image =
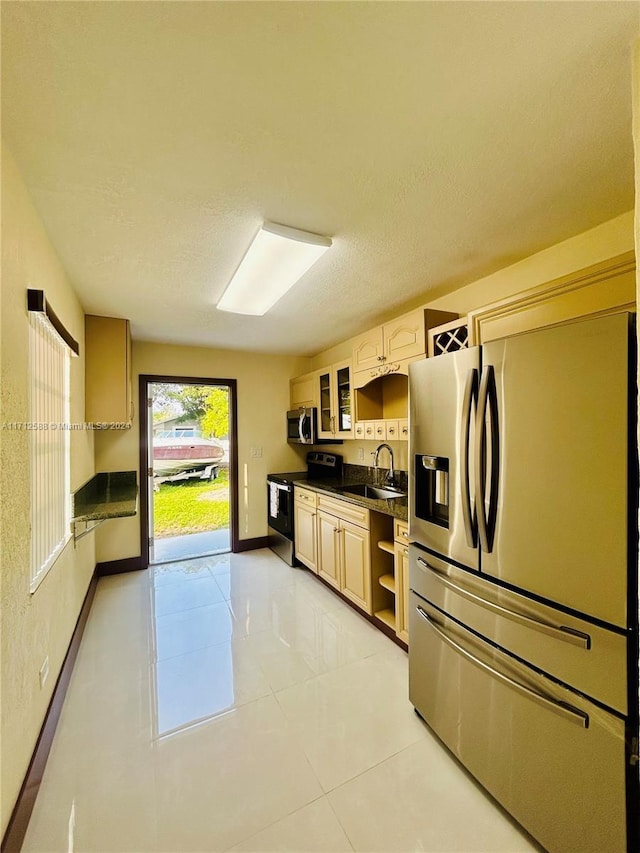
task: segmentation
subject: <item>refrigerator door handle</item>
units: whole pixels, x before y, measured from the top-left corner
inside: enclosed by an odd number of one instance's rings
[[[476,511],[481,549],[488,553],[492,553],[497,515],[499,468],[499,440],[497,395],[493,365],[486,365],[483,370],[478,398],[476,421],[475,465],[476,485]],[[487,451],[486,446],[487,438],[486,434],[487,410],[490,416],[490,460],[491,466],[488,514],[486,508]]]
[[[439,582],[456,593],[486,609],[503,617],[587,650],[591,649],[591,638],[588,634],[566,626],[557,626],[545,621],[515,611],[485,599],[457,584],[446,575],[423,559],[418,556],[417,561],[432,572]]]
[[[440,639],[473,664],[505,684],[538,704],[559,715],[585,728],[589,728],[589,716],[584,712],[570,705],[558,702],[545,696],[485,663],[447,635],[441,626],[424,610],[419,605],[416,609],[418,613],[438,635]]]
[[[463,432],[462,441],[462,508],[465,531],[468,545],[473,548],[477,547],[477,526],[475,516],[472,510],[472,502],[470,488],[469,454],[471,421],[473,400],[477,397],[478,386],[477,377],[477,372],[475,368],[468,371],[462,405]]]

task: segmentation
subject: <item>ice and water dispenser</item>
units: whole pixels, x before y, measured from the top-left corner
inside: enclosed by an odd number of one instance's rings
[[[423,520],[431,522],[445,528],[449,528],[449,458],[417,454],[414,461],[415,507],[415,515]]]

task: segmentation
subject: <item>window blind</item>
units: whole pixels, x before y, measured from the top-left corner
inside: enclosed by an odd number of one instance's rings
[[[70,519],[69,396],[70,352],[67,345],[44,313],[30,312],[30,372],[29,415],[31,478],[31,592],[35,590],[49,570],[70,537]]]

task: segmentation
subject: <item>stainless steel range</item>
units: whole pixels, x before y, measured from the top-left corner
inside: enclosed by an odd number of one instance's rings
[[[267,475],[268,533],[268,546],[290,566],[296,565],[294,553],[294,497],[293,488],[295,482],[304,480],[341,479],[342,475],[343,460],[341,455],[312,451],[307,454],[307,471],[275,473]]]

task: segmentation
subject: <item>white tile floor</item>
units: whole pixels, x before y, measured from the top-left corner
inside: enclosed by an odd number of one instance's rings
[[[291,569],[268,550],[236,555],[219,555],[100,580],[40,791],[25,840],[23,851],[177,851],[435,851],[530,851],[536,849],[464,773],[415,714],[407,698],[407,655],[303,569]]]

